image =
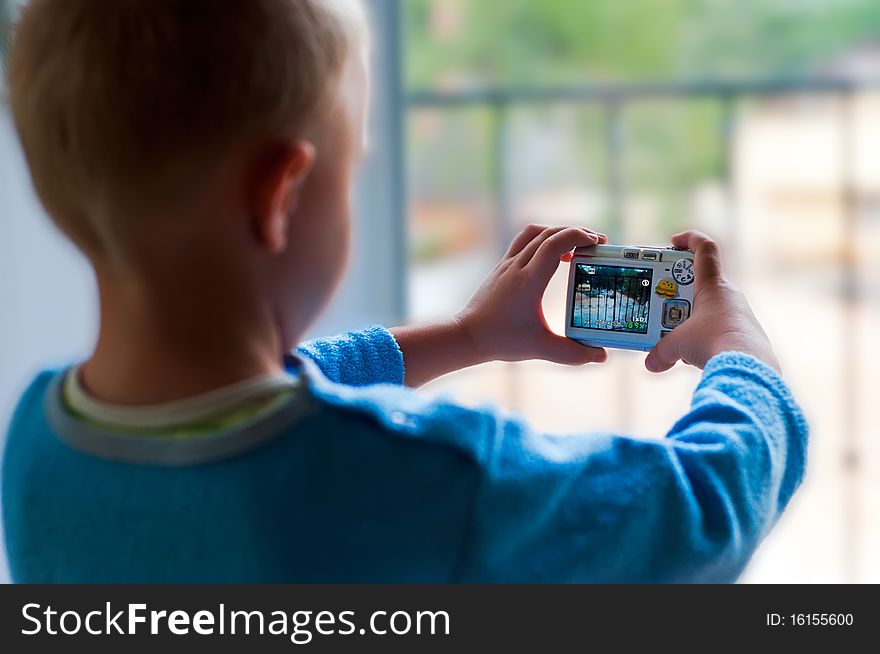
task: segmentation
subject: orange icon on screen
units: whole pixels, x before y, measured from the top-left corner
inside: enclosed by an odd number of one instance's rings
[[[678,295],[678,288],[676,283],[671,279],[662,279],[657,285],[655,291],[657,295],[669,299],[675,299]]]

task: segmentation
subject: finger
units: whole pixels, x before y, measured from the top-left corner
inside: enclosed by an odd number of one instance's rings
[[[584,345],[574,340],[551,333],[541,343],[541,356],[546,360],[564,365],[575,366],[586,365],[592,363],[602,363],[606,361],[608,356],[606,350],[602,348],[596,348]]]
[[[599,238],[596,234],[577,228],[567,228],[550,236],[540,244],[536,253],[528,265],[529,270],[542,279],[549,280],[558,268],[562,257],[576,248],[593,246],[598,243]]]
[[[546,228],[523,247],[521,251],[517,256],[520,260],[523,267],[531,260],[543,242],[554,235],[568,229],[578,229],[588,234],[594,234],[597,238],[597,242],[607,242],[607,238],[604,234],[600,234],[588,228],[579,228],[567,226],[557,226]]]
[[[587,232],[591,233],[596,235],[598,240],[597,244],[608,244],[608,237],[604,234],[590,229],[586,229]],[[568,252],[561,257],[561,262],[569,263],[573,260],[574,256],[574,252]]]
[[[544,230],[534,238],[524,247],[516,257],[522,267],[528,264],[544,241],[556,234],[570,228],[562,226],[549,227]]]
[[[514,240],[503,258],[511,258],[519,254],[529,243],[546,230],[550,228],[546,225],[530,224],[521,230]]]
[[[673,332],[660,340],[654,348],[649,353],[645,361],[645,366],[650,372],[657,373],[665,372],[672,368],[681,358],[681,354],[678,351],[678,340]]]
[[[694,253],[694,259],[695,273],[698,280],[710,280],[720,278],[722,274],[722,267],[720,251],[715,241],[702,232],[693,230],[674,235],[671,243],[676,247],[687,249]]]

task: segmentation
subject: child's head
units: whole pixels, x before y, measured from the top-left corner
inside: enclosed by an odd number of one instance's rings
[[[225,280],[263,296],[277,317],[285,340],[294,339],[335,288],[347,253],[350,181],[362,146],[366,97],[365,26],[353,0],[33,0],[25,9],[15,37],[9,71],[11,106],[37,192],[58,227],[90,258],[104,284],[115,279],[141,279],[173,289],[197,265],[208,279]],[[291,311],[279,305],[296,282],[312,289]]]

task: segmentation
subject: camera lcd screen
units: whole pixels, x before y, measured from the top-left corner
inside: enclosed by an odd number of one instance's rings
[[[572,327],[577,328],[643,334],[647,334],[653,277],[653,269],[599,265],[577,263],[575,274],[575,284],[571,323]]]

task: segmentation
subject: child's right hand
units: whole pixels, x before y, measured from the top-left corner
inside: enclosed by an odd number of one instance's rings
[[[693,316],[658,343],[648,356],[645,363],[647,369],[654,373],[668,371],[679,360],[702,369],[716,355],[729,350],[751,355],[779,371],[780,367],[767,336],[756,318],[743,294],[726,280],[723,274],[718,246],[706,235],[694,230],[673,236],[672,245],[693,251],[696,276]]]

